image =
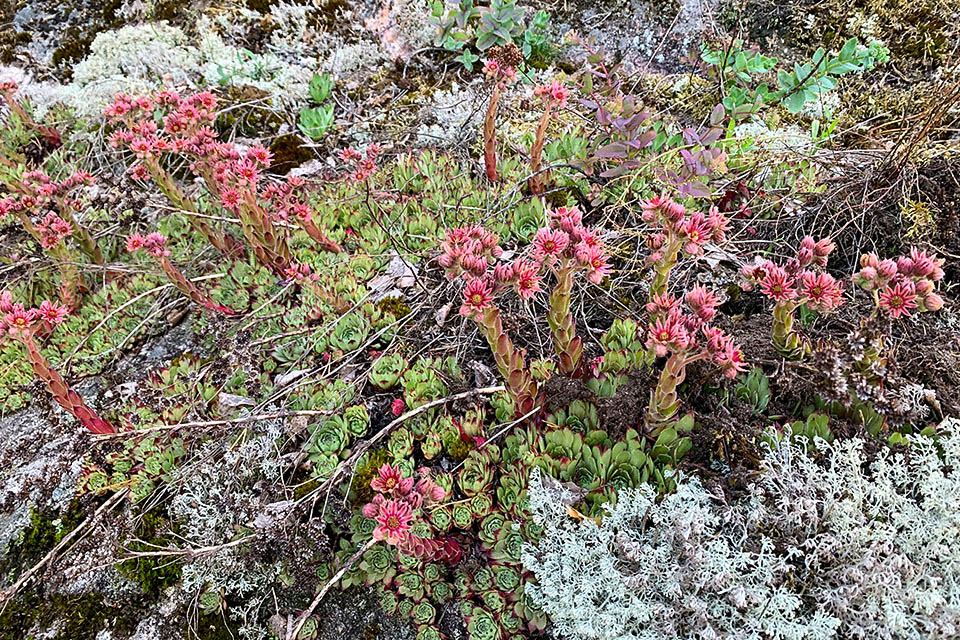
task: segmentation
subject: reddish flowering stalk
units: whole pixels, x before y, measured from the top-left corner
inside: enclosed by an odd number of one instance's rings
[[[536,404],[537,386],[524,360],[523,353],[515,347],[504,331],[499,311],[493,303],[495,293],[507,286],[513,286],[522,298],[527,299],[540,290],[539,268],[536,264],[520,259],[511,264],[500,265],[489,274],[490,262],[503,254],[496,235],[475,226],[457,228],[447,232],[446,237],[441,246],[443,252],[439,259],[449,278],[459,277],[467,282],[460,313],[476,322],[484,333],[519,415],[532,411]]]
[[[802,305],[825,314],[830,313],[843,304],[843,283],[824,271],[814,271],[812,267],[826,268],[829,254],[835,246],[828,238],[817,241],[807,235],[802,241],[796,257],[787,261],[782,267],[769,260],[756,259],[754,263],[744,267],[742,271],[748,280],[747,289],[758,283],[762,292],[774,301],[772,338],[775,348],[787,359],[796,360],[810,353],[812,349],[811,343],[794,328],[794,312]]]
[[[362,507],[362,515],[377,522],[372,534],[375,540],[382,540],[398,549],[401,553],[423,559],[442,559],[450,554],[449,546],[444,539],[420,536],[413,533],[413,523],[419,521],[428,526],[423,514],[424,509],[442,501],[447,497],[446,491],[430,479],[427,469],[420,469],[418,481],[411,477],[404,478],[399,467],[385,464],[379,469],[378,476],[372,480],[370,486],[377,493],[371,502]]]
[[[126,245],[127,251],[132,253],[143,250],[153,256],[173,285],[186,297],[195,303],[208,310],[229,315],[234,315],[235,311],[215,302],[204,293],[174,265],[169,261],[170,251],[165,248],[168,238],[158,233],[152,233],[146,236],[135,233],[128,236]]]
[[[516,79],[516,71],[514,66],[504,64],[499,59],[492,58],[487,60],[484,66],[484,74],[494,82],[493,90],[485,116],[483,129],[484,139],[484,159],[486,175],[493,182],[498,181],[497,166],[496,140],[495,129],[498,104],[502,90]]]
[[[87,229],[78,223],[73,213],[82,207],[81,202],[70,199],[69,193],[78,186],[93,184],[93,177],[87,172],[77,172],[65,180],[53,181],[44,171],[36,170],[24,173],[21,179],[10,184],[11,189],[20,194],[22,198],[33,203],[32,208],[36,211],[50,210],[56,208],[60,216],[70,227],[70,233],[78,243],[82,251],[96,264],[104,265],[104,258],[96,241]]]
[[[585,271],[592,282],[599,283],[611,271],[605,254],[594,233],[582,226],[582,213],[575,207],[561,207],[548,213],[548,227],[539,230],[534,239],[534,258],[553,271],[557,279],[557,284],[550,294],[550,304],[547,318],[553,334],[555,349],[559,359],[559,372],[568,375],[579,375],[582,371],[582,341],[576,334],[575,321],[570,310],[573,285],[575,274]]]
[[[282,185],[271,184],[261,189],[264,170],[270,166],[271,154],[265,147],[241,148],[233,144],[218,141],[214,130],[208,125],[216,119],[216,100],[210,93],[201,93],[184,99],[172,92],[161,92],[152,99],[119,97],[107,110],[107,116],[126,127],[115,131],[110,143],[128,148],[141,161],[133,168],[134,176],[152,177],[174,203],[188,211],[195,211],[195,205],[184,196],[170,174],[163,169],[161,162],[166,153],[184,156],[191,160],[190,169],[203,180],[209,193],[239,222],[245,239],[259,261],[278,274],[283,274],[291,259],[283,224],[292,216],[301,222],[306,230],[325,250],[339,252],[341,248],[326,237],[311,219],[306,204],[296,196],[295,189],[304,185],[301,179],[292,178]],[[236,246],[230,238],[211,229],[198,216],[190,215],[191,222],[207,236],[213,244],[227,253],[235,252]],[[162,118],[162,130],[155,124],[157,116]]]
[[[0,338],[6,336],[22,344],[26,348],[27,358],[36,377],[44,383],[57,403],[80,421],[89,431],[99,434],[116,433],[116,428],[87,406],[80,395],[71,389],[59,373],[52,369],[40,350],[34,338],[36,331],[48,331],[64,322],[68,314],[68,309],[45,300],[38,308],[26,309],[21,304],[13,304],[10,292],[0,292]]]
[[[674,298],[663,297],[659,301],[648,303],[647,308],[655,318],[648,329],[646,346],[659,357],[667,357],[656,387],[652,391],[644,420],[655,436],[675,419],[680,404],[676,388],[685,380],[687,366],[699,360],[710,360],[730,379],[747,368],[741,353],[730,337],[707,323],[715,316],[717,300],[713,294],[699,285],[684,296],[691,313],[682,312],[679,301]],[[665,311],[661,305],[665,303],[669,305]]]
[[[534,90],[534,94],[542,99],[544,103],[544,108],[531,150],[531,161],[530,168],[531,172],[530,189],[535,194],[541,194],[546,175],[540,176],[543,149],[550,118],[554,109],[563,109],[566,105],[569,95],[569,90],[557,81],[555,81],[549,85],[539,86]]]
[[[677,263],[681,253],[692,256],[699,256],[703,254],[703,246],[708,242],[721,243],[725,241],[729,227],[727,219],[716,207],[711,207],[707,216],[698,211],[688,214],[684,206],[664,196],[652,199],[642,205],[642,219],[650,228],[650,234],[646,240],[651,252],[649,259],[653,266],[654,274],[650,287],[650,300],[666,294],[670,275]]]

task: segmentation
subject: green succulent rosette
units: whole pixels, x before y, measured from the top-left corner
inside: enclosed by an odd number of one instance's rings
[[[496,542],[498,533],[504,526],[506,521],[502,513],[498,511],[488,515],[481,521],[479,535],[480,540],[488,548],[493,548]]]
[[[422,601],[415,604],[411,612],[411,616],[416,624],[421,625],[426,625],[432,623],[436,616],[436,609],[428,602]]]
[[[429,511],[428,516],[431,523],[437,532],[443,533],[447,532],[452,527],[453,521],[451,510],[445,506],[439,506]]]
[[[502,633],[499,625],[491,613],[480,607],[473,607],[467,626],[468,636],[469,640],[502,640]]]
[[[453,505],[451,512],[453,523],[454,526],[459,529],[468,529],[472,526],[474,514],[469,505],[461,502]]]
[[[410,431],[405,427],[400,427],[392,432],[389,438],[387,449],[396,459],[402,459],[412,456],[414,440]]]
[[[365,406],[361,405],[356,405],[346,409],[343,417],[345,422],[348,433],[352,436],[358,438],[365,436],[370,424],[370,416]]]
[[[417,626],[415,640],[441,640],[442,636],[437,628],[431,624],[423,624]]]
[[[510,596],[515,594],[521,583],[520,573],[512,567],[505,565],[496,565],[491,568],[495,588],[506,596],[516,599]]]

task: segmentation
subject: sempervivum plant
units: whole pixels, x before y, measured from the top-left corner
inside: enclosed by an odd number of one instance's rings
[[[945,261],[916,248],[912,248],[909,255],[893,259],[880,260],[875,253],[864,254],[860,259],[861,269],[853,277],[854,283],[863,289],[872,293],[877,310],[881,311],[895,319],[901,316],[909,316],[913,312],[938,311],[943,305],[943,299],[935,290],[936,283],[944,277],[942,266]]]
[[[689,311],[684,311],[679,300],[668,294],[656,297],[646,306],[651,318],[646,345],[658,357],[667,358],[651,396],[645,418],[648,426],[653,427],[653,435],[658,435],[676,416],[679,406],[677,388],[685,379],[687,366],[697,361],[708,360],[717,365],[726,377],[733,378],[747,367],[741,353],[730,336],[709,324],[716,313],[717,298],[707,289],[699,285],[688,291],[684,298]]]
[[[825,271],[829,255],[835,246],[829,239],[814,240],[810,235],[802,239],[796,256],[780,266],[769,260],[755,259],[754,263],[743,267],[743,274],[748,278],[748,288],[757,283],[762,292],[774,301],[772,338],[775,348],[787,359],[797,359],[810,353],[812,347],[809,341],[794,328],[794,312],[802,305],[822,313],[829,313],[843,304],[843,284]]]
[[[45,301],[37,308],[25,309],[23,305],[13,303],[11,294],[6,291],[0,293],[0,335],[0,339],[5,336],[22,344],[26,350],[27,358],[37,378],[44,382],[56,402],[80,421],[89,431],[99,434],[116,433],[116,428],[88,407],[79,394],[72,390],[60,374],[53,370],[41,352],[34,336],[48,333],[56,326],[64,322],[68,314],[67,309],[57,304]]]
[[[503,330],[499,309],[494,304],[495,294],[512,287],[523,300],[528,300],[540,291],[544,271],[555,274],[557,283],[550,295],[548,322],[551,328],[560,371],[565,374],[578,374],[581,369],[582,343],[577,336],[570,305],[574,276],[584,272],[592,282],[599,283],[610,271],[605,252],[594,232],[582,226],[582,215],[578,209],[562,207],[548,213],[549,224],[536,233],[531,258],[518,258],[510,263],[492,264],[503,254],[496,235],[479,227],[460,227],[448,232],[441,248],[440,264],[445,267],[449,278],[459,277],[466,281],[460,313],[476,321],[484,332],[519,414],[523,415],[532,410],[536,403],[537,385],[522,355]]]
[[[506,87],[517,79],[516,67],[523,61],[522,53],[516,45],[511,43],[501,47],[495,47],[490,50],[490,57],[486,62],[483,69],[484,74],[493,82],[493,89],[484,121],[483,131],[484,137],[484,157],[485,169],[488,179],[494,182],[498,180],[495,128],[498,105],[501,93]]]
[[[271,151],[261,146],[242,148],[232,143],[217,141],[217,134],[211,127],[217,117],[217,100],[211,93],[203,92],[184,98],[172,91],[162,91],[154,96],[135,98],[119,95],[104,113],[117,127],[111,138],[111,145],[129,150],[138,160],[132,169],[133,178],[154,181],[177,208],[186,212],[191,225],[217,248],[227,254],[235,254],[240,247],[232,237],[213,228],[199,215],[197,203],[184,193],[166,167],[168,157],[179,156],[186,159],[192,172],[201,178],[210,194],[227,212],[238,220],[244,237],[260,263],[281,275],[290,266],[291,256],[283,223],[289,219],[297,220],[322,250],[338,253],[341,249],[322,232],[311,219],[309,207],[301,196],[303,180],[294,176],[281,184],[265,184],[263,173],[271,164]]]
[[[664,196],[651,199],[642,205],[642,218],[649,228],[647,243],[652,252],[649,259],[653,266],[654,272],[650,288],[650,299],[666,294],[671,271],[676,265],[681,255],[698,256],[703,254],[703,246],[708,242],[720,243],[725,241],[729,225],[724,215],[715,207],[711,207],[707,215],[697,211],[688,213],[683,205]]]
[[[444,540],[432,536],[432,529],[425,515],[425,509],[442,501],[448,493],[433,481],[423,468],[419,473],[419,478],[405,477],[399,467],[384,464],[371,482],[371,487],[376,493],[372,501],[366,504],[362,510],[363,516],[376,522],[372,534],[374,539],[384,541],[388,544],[397,547],[401,554],[420,559],[442,559],[450,552]]]

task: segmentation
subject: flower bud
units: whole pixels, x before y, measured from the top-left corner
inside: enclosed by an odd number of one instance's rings
[[[897,263],[890,259],[885,259],[879,263],[876,269],[877,275],[884,280],[888,280],[894,277],[898,271],[898,267]]]
[[[925,279],[917,280],[915,284],[917,295],[925,296],[933,291],[934,285],[932,281]]]
[[[935,293],[928,293],[923,299],[923,306],[928,311],[936,311],[942,308],[944,302],[941,296]]]
[[[915,262],[909,257],[902,256],[897,259],[897,271],[905,276],[918,275],[914,273]]]
[[[874,253],[870,253],[868,254],[863,254],[860,259],[860,263],[861,267],[873,267],[875,270],[879,265],[879,260],[878,256]]]

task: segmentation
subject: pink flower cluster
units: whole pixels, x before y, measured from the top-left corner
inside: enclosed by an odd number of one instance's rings
[[[844,284],[826,272],[814,271],[811,267],[825,268],[829,255],[836,246],[827,238],[816,241],[809,235],[802,239],[796,258],[789,259],[782,267],[769,260],[757,260],[752,264],[743,267],[742,272],[748,280],[748,290],[753,282],[759,285],[762,292],[778,303],[791,302],[798,306],[802,304],[821,313],[829,313],[843,304]]]
[[[697,211],[688,214],[684,206],[665,196],[654,198],[642,204],[642,220],[653,229],[647,241],[652,253],[650,257],[651,262],[659,262],[669,247],[679,243],[685,253],[692,255],[703,255],[703,244],[711,241],[717,244],[724,242],[730,226],[726,218],[716,206],[711,207],[707,215]]]
[[[541,98],[547,107],[562,109],[566,106],[569,96],[569,89],[561,84],[559,81],[554,80],[551,84],[537,86],[534,90],[534,95]]]
[[[41,303],[39,307],[27,309],[21,304],[14,304],[10,291],[1,291],[0,296],[0,326],[0,338],[8,334],[11,338],[25,337],[33,333],[39,323],[43,323],[48,328],[62,324],[70,314],[66,307],[46,300]]]
[[[491,58],[484,63],[483,72],[489,79],[496,81],[499,86],[503,87],[516,81],[517,77],[517,73],[514,67],[501,64],[498,60]]]
[[[190,168],[203,178],[208,188],[224,208],[235,215],[242,206],[258,207],[266,203],[270,208],[270,216],[275,220],[285,220],[292,215],[302,218],[309,218],[309,206],[294,195],[294,189],[304,186],[301,178],[292,177],[285,183],[268,185],[258,192],[263,172],[272,163],[272,153],[264,146],[241,147],[232,143],[218,141],[216,132],[210,125],[216,118],[217,99],[210,92],[202,92],[183,99],[174,91],[163,91],[150,98],[130,98],[121,94],[104,112],[114,123],[123,126],[112,134],[110,144],[116,148],[125,147],[140,160],[131,169],[131,176],[136,179],[147,180],[159,173],[158,159],[165,153],[182,154],[191,158]],[[156,126],[159,117],[163,128]]]
[[[0,219],[10,213],[25,212],[29,214],[56,207],[55,201],[66,197],[69,192],[81,185],[93,185],[93,176],[86,172],[78,172],[63,180],[57,181],[52,180],[49,175],[40,170],[32,170],[24,173],[20,180],[11,184],[17,195],[0,200]],[[81,203],[74,201],[66,201],[65,204],[77,210],[82,207]]]
[[[167,238],[161,234],[155,232],[144,236],[138,233],[134,233],[127,237],[126,250],[131,253],[141,250],[147,251],[150,255],[160,258],[170,256],[170,251],[166,249]]]
[[[382,147],[374,143],[370,143],[362,154],[359,150],[349,148],[341,150],[338,155],[341,160],[352,167],[348,175],[349,180],[356,183],[362,182],[368,179],[376,169],[376,161],[379,155],[382,151]]]
[[[656,295],[645,307],[651,318],[647,336],[646,347],[653,350],[658,357],[664,357],[670,354],[693,354],[700,350],[702,357],[709,357],[722,371],[725,376],[732,378],[747,368],[742,353],[730,337],[720,329],[712,327],[708,324],[716,315],[716,308],[719,302],[715,295],[703,286],[697,285],[683,297],[690,310],[689,314],[681,310],[681,301],[671,294]]]
[[[442,253],[437,262],[446,269],[447,278],[461,277],[467,282],[460,313],[474,319],[493,304],[494,295],[504,288],[511,286],[523,300],[528,300],[541,290],[542,270],[563,267],[584,270],[592,282],[599,283],[611,271],[605,252],[595,233],[582,225],[582,213],[575,207],[561,207],[548,213],[548,226],[537,231],[533,241],[532,259],[516,258],[513,262],[496,264],[491,272],[490,267],[503,253],[498,236],[478,226],[461,227],[450,230],[441,244]]]
[[[72,228],[70,224],[53,211],[49,211],[40,223],[36,224],[36,230],[40,237],[40,242],[44,249],[49,249],[56,246],[72,233]]]
[[[934,291],[935,284],[945,276],[942,266],[945,261],[916,248],[912,248],[909,255],[893,259],[880,260],[875,253],[863,254],[860,260],[861,269],[853,277],[854,283],[865,290],[878,292],[879,307],[892,317],[909,316],[913,309],[923,312],[939,310],[943,305],[943,298]]]
[[[422,507],[441,502],[447,496],[446,491],[429,478],[427,469],[420,469],[420,478],[404,478],[398,466],[385,464],[379,469],[378,476],[371,481],[371,488],[377,492],[372,501],[363,507],[362,515],[377,522],[373,532],[373,539],[383,540],[407,554],[420,558],[434,558],[444,554],[447,547],[443,542],[414,534],[412,530],[414,520],[422,514]]]

